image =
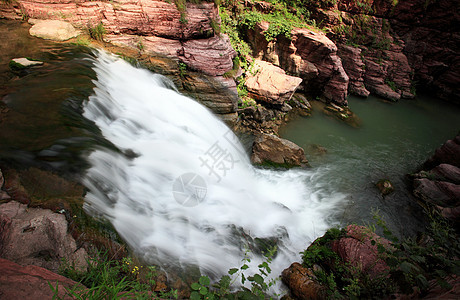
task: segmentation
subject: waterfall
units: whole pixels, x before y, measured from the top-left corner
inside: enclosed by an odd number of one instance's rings
[[[201,104],[176,92],[167,78],[133,66],[114,56],[99,51],[93,65],[97,76],[93,95],[84,104],[84,116],[96,124],[105,138],[116,146],[120,152],[98,147],[87,156],[91,166],[83,179],[88,191],[85,200],[85,209],[94,215],[102,216],[110,221],[120,235],[142,260],[166,267],[197,266],[203,274],[216,278],[227,273],[229,268],[239,267],[245,254],[252,258],[248,274],[256,272],[258,264],[263,260],[255,240],[276,242],[278,250],[271,267],[276,277],[291,263],[300,260],[300,252],[332,225],[331,217],[345,196],[332,190],[321,177],[324,172],[320,169],[313,170],[295,169],[284,171],[254,168],[238,139],[229,128]]]

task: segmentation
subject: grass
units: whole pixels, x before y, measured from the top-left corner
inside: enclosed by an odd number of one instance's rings
[[[89,27],[88,29],[90,37],[94,39],[94,40],[101,41],[102,43],[104,36],[107,32],[102,22],[100,22],[100,23],[93,27]]]

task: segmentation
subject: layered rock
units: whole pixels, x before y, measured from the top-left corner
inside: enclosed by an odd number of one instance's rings
[[[254,29],[248,31],[248,40],[252,48],[255,57],[272,63],[280,67],[290,74],[297,76],[303,79],[303,83],[299,89],[308,93],[323,97],[328,102],[334,102],[341,105],[346,105],[347,92],[349,79],[342,66],[341,61],[337,54],[337,47],[323,32],[317,32],[303,28],[296,28],[291,31],[291,40],[280,35],[275,41],[269,42],[265,39],[264,33],[268,28],[266,21],[256,25]]]
[[[254,64],[255,74],[250,74],[246,80],[246,85],[250,97],[256,100],[272,104],[282,105],[284,102],[289,101],[292,96],[302,81],[302,79],[294,76],[286,75],[285,71],[278,67],[277,67],[270,63],[260,60],[256,60]]]
[[[80,285],[79,283],[40,267],[31,265],[25,266],[20,265],[8,260],[0,258],[0,294],[3,299],[28,299],[32,300],[53,299],[57,296],[60,299],[75,299],[68,295],[66,289],[70,290],[76,286]],[[49,285],[58,290],[56,295]]]
[[[324,288],[316,282],[316,277],[310,269],[304,267],[298,263],[294,263],[288,268],[283,271],[281,277],[283,282],[291,291],[293,295],[296,299],[303,299],[307,300],[320,299],[324,299],[325,295]]]
[[[43,267],[56,272],[64,259],[69,263],[74,265],[78,269],[83,270],[87,267],[86,257],[87,259],[86,251],[82,248],[78,249],[75,241],[71,235],[67,232],[67,222],[64,215],[54,213],[50,210],[35,208],[27,208],[27,206],[14,201],[0,205],[0,257],[11,260],[22,265],[27,265],[31,264]]]
[[[56,20],[41,20],[37,22],[30,28],[29,33],[33,36],[39,37],[44,39],[48,39],[58,41],[65,41],[77,36],[81,33],[73,27],[70,23],[64,21]]]
[[[266,134],[257,135],[252,148],[251,161],[255,164],[262,164],[286,167],[299,166],[306,166],[308,162],[305,156],[304,150],[293,142],[283,139],[273,135]]]
[[[434,155],[425,162],[423,166],[423,170],[413,175],[414,179],[413,184],[414,189],[413,191],[414,195],[426,202],[430,203],[438,207],[443,216],[456,222],[460,221],[460,134],[453,139],[448,141],[435,151]]]
[[[189,74],[183,88],[193,97],[203,101],[200,95],[204,94],[208,95],[202,103],[218,114],[226,114],[225,118],[235,114],[238,99],[236,93],[236,84],[220,77],[233,68],[233,59],[236,55],[226,35],[216,35],[213,28],[220,22],[217,6],[212,2],[203,2],[198,4],[186,3],[183,11],[179,11],[174,3],[157,0],[140,1],[124,0],[119,0],[107,2],[101,1],[57,0],[18,0],[19,12],[32,18],[65,21],[82,30],[86,30],[102,24],[105,32],[104,40],[118,46],[128,48],[137,52],[136,57],[144,54],[162,59],[150,59],[149,64],[159,63],[159,69],[164,68],[169,69],[165,73],[184,76],[178,72],[180,68],[179,62],[187,64],[187,70],[194,70],[216,78],[205,79],[204,76],[198,75],[193,80],[194,74]],[[180,90],[183,84],[179,80],[177,83]],[[187,90],[190,85],[193,91]],[[173,61],[167,63],[166,58]],[[205,89],[200,91],[197,86]]]

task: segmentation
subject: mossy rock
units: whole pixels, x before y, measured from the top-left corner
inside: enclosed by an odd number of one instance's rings
[[[380,191],[383,196],[385,196],[393,192],[394,191],[394,187],[390,180],[386,179],[380,179],[376,184],[377,187]]]

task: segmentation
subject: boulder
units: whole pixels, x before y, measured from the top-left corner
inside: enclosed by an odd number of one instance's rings
[[[247,78],[245,83],[250,97],[260,101],[272,104],[282,105],[284,102],[289,101],[292,96],[302,81],[302,79],[294,76],[286,75],[285,71],[278,67],[277,67],[270,63],[256,59],[254,66],[255,74],[250,74]]]
[[[255,164],[263,165],[264,164],[286,167],[301,166],[307,166],[308,162],[305,156],[304,150],[293,142],[283,139],[273,135],[266,134],[262,134],[257,136],[253,144],[251,157],[251,161]]]
[[[420,179],[414,179],[414,195],[430,203],[444,207],[456,207],[460,205],[460,186],[449,182],[439,181],[434,181],[424,178]]]
[[[382,195],[385,196],[393,192],[394,191],[394,187],[390,180],[386,179],[382,179],[377,182],[376,185]]]
[[[346,229],[346,235],[338,240],[331,241],[331,249],[339,255],[345,264],[349,264],[354,267],[367,274],[373,279],[388,276],[390,269],[383,259],[379,257],[378,246],[380,244],[390,251],[392,248],[390,242],[372,232],[367,228],[363,226],[353,225],[349,225]],[[372,241],[375,241],[374,246]]]
[[[9,66],[13,71],[23,70],[24,69],[35,66],[43,65],[43,62],[34,60],[31,60],[27,58],[15,58],[10,61]]]
[[[80,284],[63,276],[59,275],[41,267],[31,265],[23,266],[8,260],[0,258],[0,297],[3,299],[25,299],[32,300],[53,299],[57,296],[60,299],[75,299],[72,297],[68,296],[65,289],[71,289]],[[54,293],[50,286],[51,284],[54,289],[58,288],[57,294]]]
[[[0,205],[0,257],[11,260],[22,265],[27,265],[31,264],[43,267],[56,272],[64,259],[81,271],[87,268],[87,256],[86,251],[82,248],[78,249],[75,241],[71,235],[67,232],[67,222],[64,215],[52,212],[51,210],[36,208],[28,208],[26,205],[13,201]]]
[[[281,277],[283,282],[289,289],[295,298],[296,299],[303,299],[307,300],[314,299],[324,299],[325,297],[324,288],[316,282],[316,278],[311,270],[302,266],[302,265],[298,263],[294,263],[288,268],[283,271]]]
[[[77,36],[81,33],[77,30],[68,22],[57,20],[43,20],[38,22],[30,28],[29,33],[33,36],[39,37],[40,38],[58,41],[65,41]]]
[[[460,168],[454,166],[449,164],[440,164],[431,170],[427,172],[425,172],[424,177],[426,177],[432,180],[443,181],[447,181],[456,184],[460,184]]]

